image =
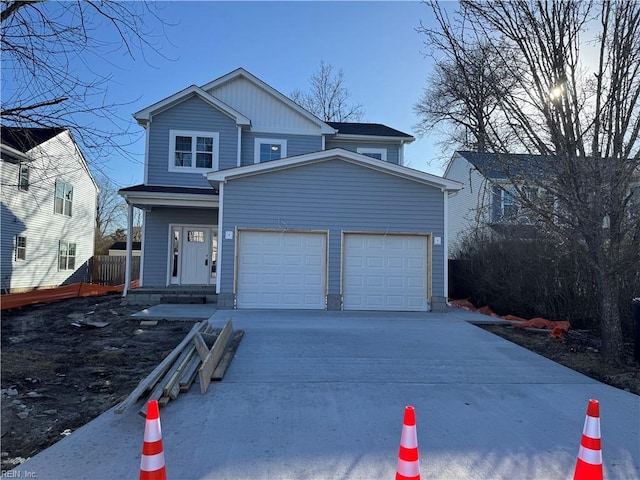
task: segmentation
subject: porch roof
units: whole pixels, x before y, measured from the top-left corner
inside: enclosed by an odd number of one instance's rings
[[[183,207],[217,208],[219,204],[218,199],[218,191],[213,188],[203,188],[170,186],[148,185],[141,184],[120,189],[118,193],[130,204],[138,208],[149,209],[154,206]]]

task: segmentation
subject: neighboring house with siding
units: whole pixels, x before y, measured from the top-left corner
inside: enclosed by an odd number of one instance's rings
[[[1,171],[1,272],[3,293],[24,291],[89,280],[88,261],[93,257],[97,187],[88,169],[85,159],[68,130],[61,128],[22,128],[2,126],[0,135]]]
[[[442,310],[447,302],[447,207],[449,196],[461,187],[455,182],[404,166],[404,146],[415,140],[412,136],[381,124],[324,122],[241,67],[203,86],[191,86],[134,114],[134,118],[145,128],[147,141],[144,183],[119,190],[130,206],[144,210],[142,246],[141,290],[181,291],[187,288],[216,292],[220,308],[272,308],[354,310]]]
[[[450,240],[450,254],[454,253],[462,240],[472,231],[488,227],[493,231],[500,234],[530,238],[536,234],[534,219],[519,202],[512,183],[514,178],[526,179],[537,178],[532,184],[537,185],[550,175],[549,157],[531,154],[514,154],[506,155],[465,151],[457,151],[450,160],[444,174],[447,179],[459,182],[464,186],[449,201],[448,235]],[[551,202],[557,209],[557,202],[539,186],[525,187],[526,193],[529,199]],[[637,180],[631,183],[631,202],[640,207],[640,174]],[[630,212],[637,210],[629,207]]]

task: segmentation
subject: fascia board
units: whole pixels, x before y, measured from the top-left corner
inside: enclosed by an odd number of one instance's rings
[[[214,208],[219,206],[218,195],[213,198],[202,198],[202,195],[196,194],[181,194],[169,193],[147,192],[124,192],[119,194],[129,203],[132,204],[180,206],[209,207]]]
[[[343,134],[337,133],[333,139],[334,140],[338,141],[342,140],[347,141],[354,141],[352,140],[361,141],[384,142],[397,142],[407,144],[411,143],[416,139],[413,137],[387,136],[365,135],[347,134]]]
[[[196,85],[192,85],[152,105],[133,114],[134,118],[142,125],[146,125],[153,114],[156,114],[184,101],[194,94],[199,96],[203,100],[224,113],[228,116],[235,120],[238,126],[250,126],[252,121],[228,105],[208,93]]]
[[[338,148],[262,163],[209,173],[205,176],[210,183],[218,183],[245,176],[254,175],[271,171],[335,159],[339,159],[370,168],[386,173],[395,175],[446,190],[454,191],[462,189],[462,184],[456,181],[450,180],[406,167],[376,160],[366,156],[342,149]]]

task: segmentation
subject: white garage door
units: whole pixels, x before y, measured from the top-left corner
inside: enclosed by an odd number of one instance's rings
[[[238,235],[238,265],[237,308],[325,309],[326,259],[326,234],[316,233],[241,231]]]
[[[393,235],[345,234],[344,240],[343,279],[343,309],[348,310],[422,311],[428,310],[427,295],[427,247],[429,236]]]

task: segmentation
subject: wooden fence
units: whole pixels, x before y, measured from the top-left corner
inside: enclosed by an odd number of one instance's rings
[[[111,286],[124,284],[125,280],[125,274],[126,256],[95,255],[92,260],[92,283],[102,285],[107,285]],[[140,266],[140,257],[132,257],[132,280],[139,280]]]

